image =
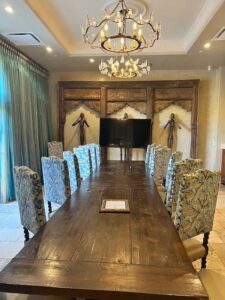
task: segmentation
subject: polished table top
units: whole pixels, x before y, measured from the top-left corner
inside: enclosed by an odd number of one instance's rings
[[[132,162],[130,166],[128,163],[111,161],[103,165],[93,177],[82,182],[81,187],[73,194],[72,199],[64,204],[47,223],[26,245],[22,250],[6,267],[0,274],[0,291],[34,294],[59,295],[99,299],[139,299],[209,299],[200,281],[187,256],[183,246],[153,182],[152,178],[148,176],[143,162]],[[114,213],[99,213],[101,203],[104,198],[111,199],[129,199],[130,214]]]

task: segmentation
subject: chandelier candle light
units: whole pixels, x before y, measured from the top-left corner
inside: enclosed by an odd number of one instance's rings
[[[150,66],[147,61],[143,62],[144,63],[139,64],[139,59],[134,60],[131,58],[125,59],[123,55],[120,60],[111,58],[106,61],[102,60],[99,66],[99,71],[100,69],[101,74],[107,75],[110,77],[115,77],[123,79],[127,79],[132,78],[137,76],[142,77],[140,76],[147,75],[150,71]]]
[[[82,32],[85,43],[89,44],[93,48],[99,48],[105,51],[123,54],[145,49],[153,46],[155,42],[159,39],[161,27],[160,23],[153,25],[153,17],[152,13],[149,19],[144,19],[141,13],[138,18],[135,18],[131,9],[129,9],[124,0],[119,0],[117,4],[110,14],[106,14],[102,20],[98,22],[96,20],[87,18],[87,25],[86,29],[83,29]]]

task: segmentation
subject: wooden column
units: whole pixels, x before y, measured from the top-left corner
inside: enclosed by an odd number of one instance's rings
[[[199,88],[199,81],[195,82],[194,81],[193,92],[192,108],[191,123],[191,142],[190,157],[192,158],[196,158],[197,156],[197,140],[198,130],[197,132],[198,124],[198,106]]]
[[[106,118],[107,116],[107,91],[106,87],[102,86],[104,87],[101,87],[101,91],[100,106],[100,118]],[[102,160],[104,163],[107,159],[107,147],[103,147],[102,150]]]
[[[153,113],[154,115],[153,109],[154,95],[154,91],[153,87],[148,87],[147,90],[147,101],[146,110],[147,116],[150,120],[151,118],[151,124],[153,124]],[[151,129],[150,137],[149,140],[151,144],[152,142],[152,131]]]
[[[59,121],[58,136],[58,140],[63,142],[64,145],[64,128],[66,116],[65,117],[64,106],[64,88],[60,86],[59,89],[59,112],[58,110],[59,116],[58,115]]]

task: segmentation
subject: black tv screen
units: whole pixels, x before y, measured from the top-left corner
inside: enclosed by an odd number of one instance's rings
[[[145,148],[151,141],[151,119],[133,119],[123,120],[108,118],[100,118],[100,145],[103,147],[122,147]]]

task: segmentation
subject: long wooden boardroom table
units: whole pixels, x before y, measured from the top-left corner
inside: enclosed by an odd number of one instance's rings
[[[0,291],[16,293],[51,295],[97,299],[117,300],[168,299],[208,299],[207,294],[189,260],[181,241],[163,204],[153,180],[147,173],[143,162],[133,162],[129,163],[111,161],[101,166],[100,170],[90,178],[82,182],[81,186],[72,196],[71,200],[66,202],[50,219],[46,224],[26,245],[21,251],[0,273]],[[101,205],[103,199],[129,199],[130,213],[99,213]]]

